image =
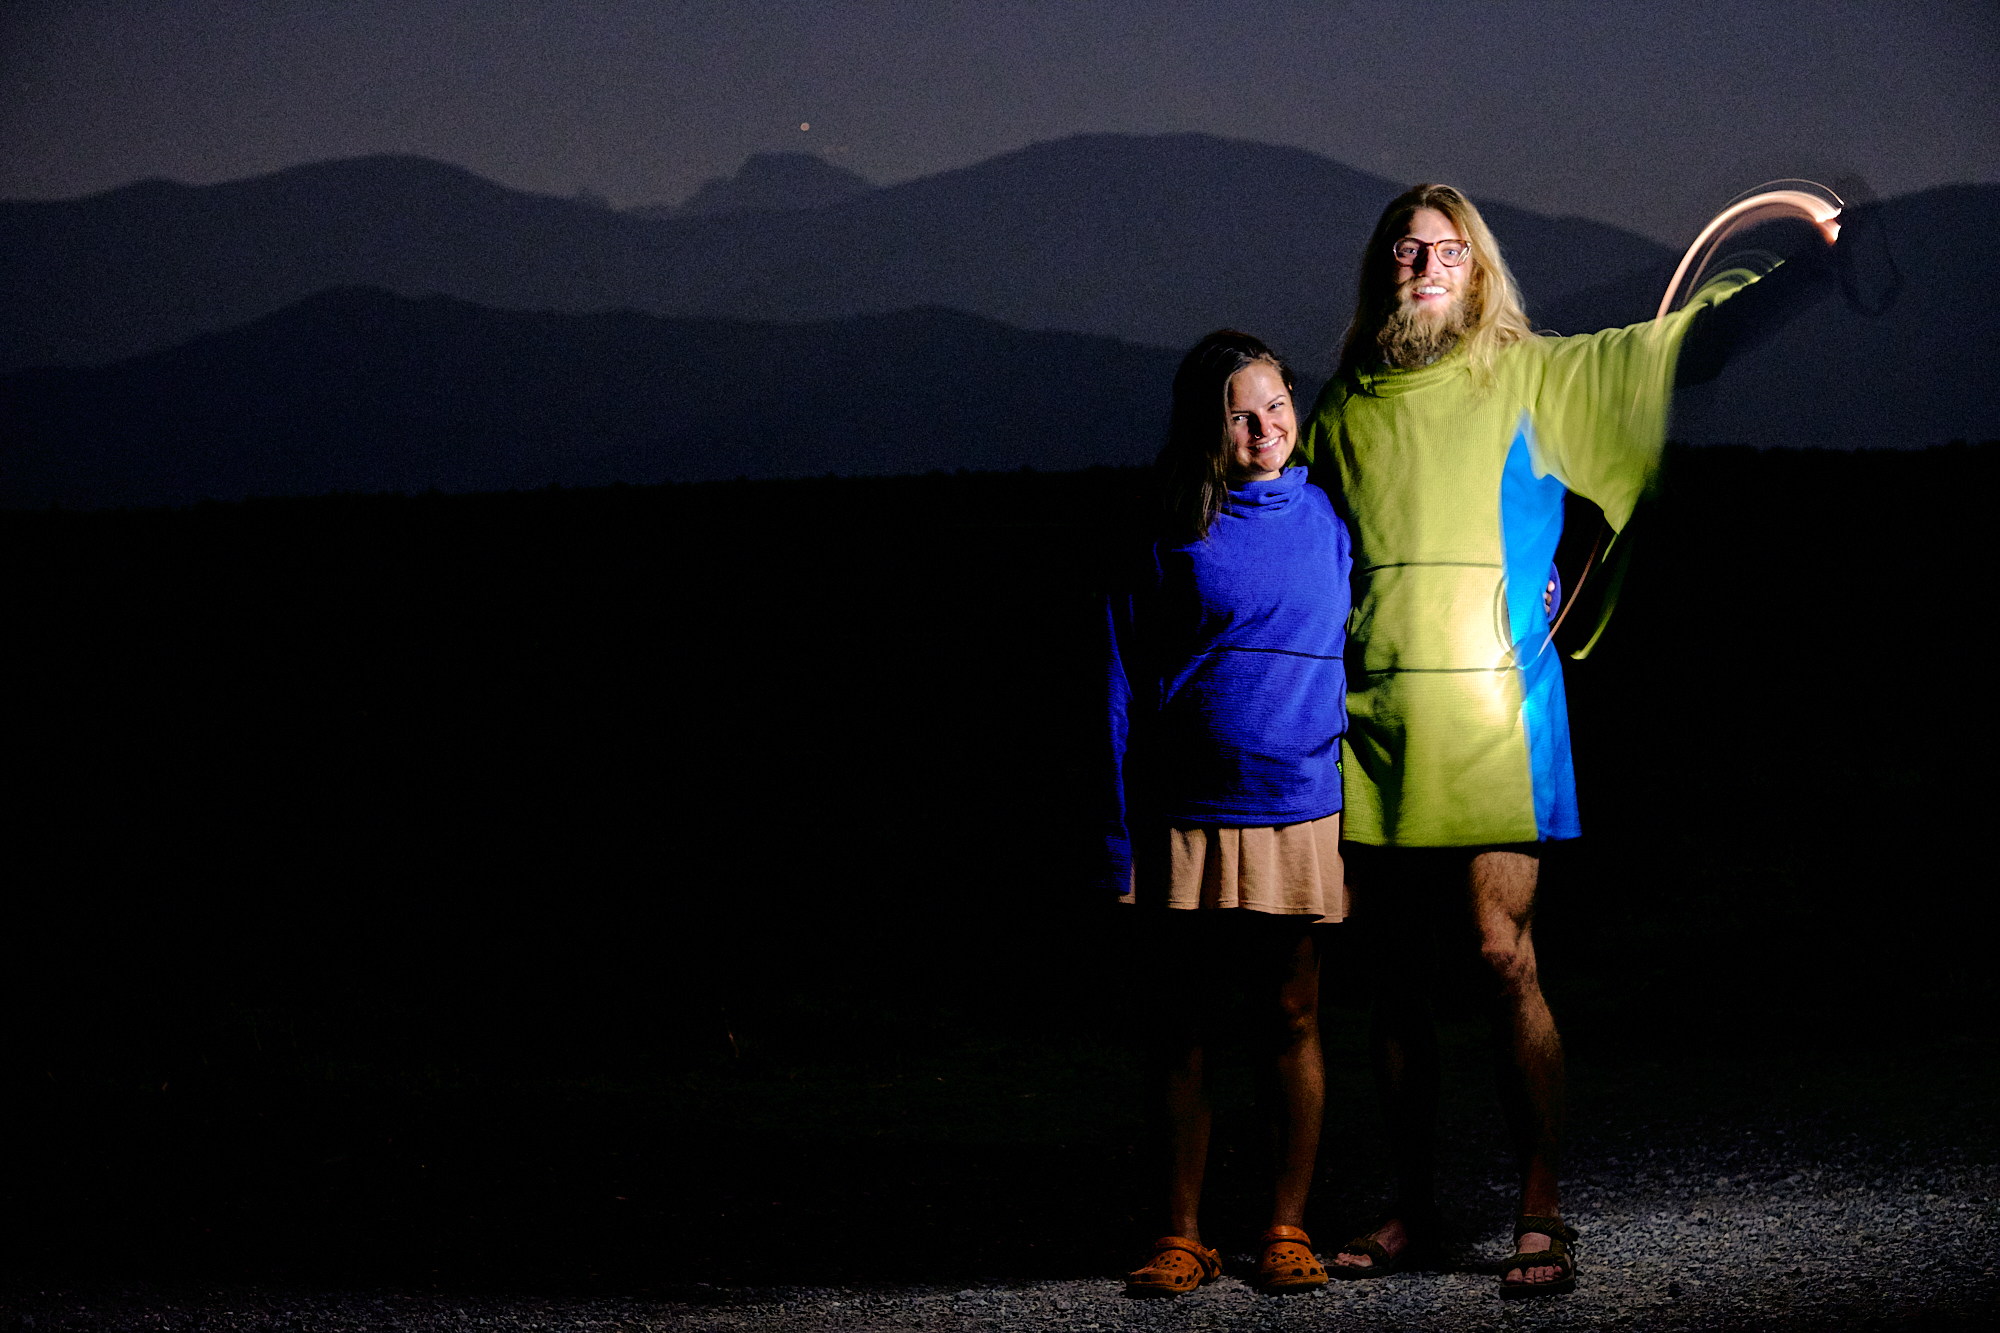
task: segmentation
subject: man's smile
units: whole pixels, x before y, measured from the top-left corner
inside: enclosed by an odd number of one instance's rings
[[[1460,293],[1450,285],[1431,279],[1413,279],[1403,285],[1402,305],[1407,312],[1427,318],[1448,317],[1457,304]]]

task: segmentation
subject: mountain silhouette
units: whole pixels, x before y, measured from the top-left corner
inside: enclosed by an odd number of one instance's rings
[[[30,369],[0,377],[0,504],[9,507],[151,505],[344,491],[470,491],[755,477],[917,473],[941,469],[1060,470],[1146,461],[1158,446],[1176,354],[1087,335],[1023,331],[958,312],[928,309],[829,323],[778,325],[666,319],[634,312],[579,315],[495,311],[444,297],[411,299],[372,289],[340,289],[189,345],[108,367]]]
[[[1734,360],[1720,380],[1682,393],[1676,405],[1675,437],[1690,443],[1778,444],[1814,447],[1925,447],[1957,439],[1976,441],[2000,438],[2000,309],[1991,302],[1965,299],[1961,265],[1928,257],[1923,247],[1934,237],[1977,234],[2000,206],[2000,185],[1955,185],[1888,200],[1881,214],[1886,246],[1902,276],[1902,288],[1886,311],[1870,317],[1839,297],[1825,301],[1778,332],[1770,343]]]
[[[751,155],[733,177],[717,177],[706,182],[679,206],[663,205],[642,206],[626,210],[629,215],[647,218],[708,217],[747,212],[779,212],[816,208],[850,199],[875,188],[866,178],[809,153],[781,152]]]
[[[0,204],[0,340],[7,367],[44,366],[0,379],[0,504],[136,504],[327,490],[506,488],[547,484],[1132,462],[1151,455],[1176,352],[1212,327],[1231,323],[1268,337],[1312,381],[1324,374],[1349,303],[1357,249],[1395,185],[1297,150],[1191,135],[1098,136],[1038,145],[976,166],[803,209],[650,220],[581,200],[524,194],[423,158],[353,158],[205,188],[150,181],[81,201]],[[1912,447],[2000,436],[1999,313],[1946,291],[1939,265],[1918,266],[1913,237],[1976,234],[2000,203],[2000,186],[1953,186],[1886,201],[1883,224],[1907,278],[1896,306],[1877,319],[1828,301],[1676,405],[1674,437],[1693,443]],[[1615,228],[1488,206],[1538,327],[1576,333],[1650,317],[1675,255]],[[1065,418],[1076,409],[1050,387],[1079,371],[1102,377],[1108,426],[1096,441]],[[712,385],[735,374],[756,390],[716,401]],[[767,165],[738,175],[771,180],[798,165]]]
[[[458,168],[414,157],[361,158],[294,167],[258,178],[196,188],[151,180],[80,200],[0,203],[0,368],[109,362],[245,323],[334,286],[373,286],[410,296],[441,294],[501,309],[583,312],[629,308],[667,316],[764,321],[815,321],[944,305],[1030,329],[1060,329],[1179,349],[1223,324],[1257,331],[1308,373],[1324,372],[1350,310],[1356,255],[1380,209],[1402,186],[1305,151],[1188,133],[1158,136],[1090,135],[1035,145],[988,161],[804,210],[661,219],[507,189]],[[1672,258],[1661,246],[1612,226],[1485,204],[1532,304],[1547,304]]]
[[[2000,206],[2000,185],[1953,185],[1888,199],[1879,210],[1884,243],[1903,281],[1887,311],[1872,315],[1835,296],[1797,317],[1766,344],[1735,357],[1719,380],[1677,394],[1672,436],[1687,443],[1804,447],[1916,447],[2000,437],[2000,371],[1991,352],[2000,345],[2000,311],[1990,303],[1965,301],[1956,278],[1921,252],[1923,237],[1977,233]],[[1671,274],[1671,265],[1661,265],[1570,296],[1534,312],[1537,326],[1563,332],[1582,332],[1645,319],[1654,312]]]

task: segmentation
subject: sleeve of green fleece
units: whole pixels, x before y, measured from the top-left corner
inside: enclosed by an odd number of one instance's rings
[[[1656,320],[1584,336],[1546,340],[1531,397],[1537,464],[1572,490],[1598,504],[1614,530],[1622,529],[1654,477],[1665,439],[1676,360],[1687,331],[1701,311],[1727,299],[1757,277],[1746,270],[1729,270],[1710,280],[1682,309]]]

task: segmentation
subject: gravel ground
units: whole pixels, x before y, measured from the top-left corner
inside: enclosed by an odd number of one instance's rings
[[[683,1286],[659,1298],[550,1299],[406,1292],[302,1292],[252,1288],[221,1291],[16,1292],[0,1324],[8,1333],[92,1329],[267,1333],[314,1330],[672,1330],[977,1329],[1158,1330],[1221,1328],[1301,1328],[1341,1330],[1993,1328],[2000,1323],[2000,1170],[1943,1147],[1909,1153],[1910,1144],[1806,1148],[1795,1154],[1763,1153],[1758,1168],[1719,1177],[1688,1152],[1650,1153],[1642,1169],[1620,1168],[1610,1156],[1571,1183],[1567,1208],[1581,1234],[1579,1289],[1570,1296],[1504,1304],[1495,1297],[1493,1266],[1510,1237],[1499,1233],[1453,1237],[1446,1270],[1334,1285],[1313,1295],[1265,1298],[1243,1283],[1252,1255],[1230,1255],[1228,1275],[1196,1294],[1167,1301],[1131,1302],[1114,1278],[996,1283],[969,1288],[885,1287]]]

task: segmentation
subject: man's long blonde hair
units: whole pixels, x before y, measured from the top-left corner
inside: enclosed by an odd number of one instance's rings
[[[1517,285],[1493,235],[1473,203],[1456,188],[1428,182],[1413,187],[1386,206],[1362,254],[1356,312],[1346,334],[1336,375],[1354,391],[1364,392],[1362,374],[1380,364],[1377,337],[1397,305],[1396,269],[1388,248],[1405,234],[1415,211],[1427,208],[1443,213],[1471,246],[1472,273],[1465,294],[1468,330],[1462,338],[1475,382],[1491,383],[1494,361],[1501,348],[1535,336],[1526,314]]]

